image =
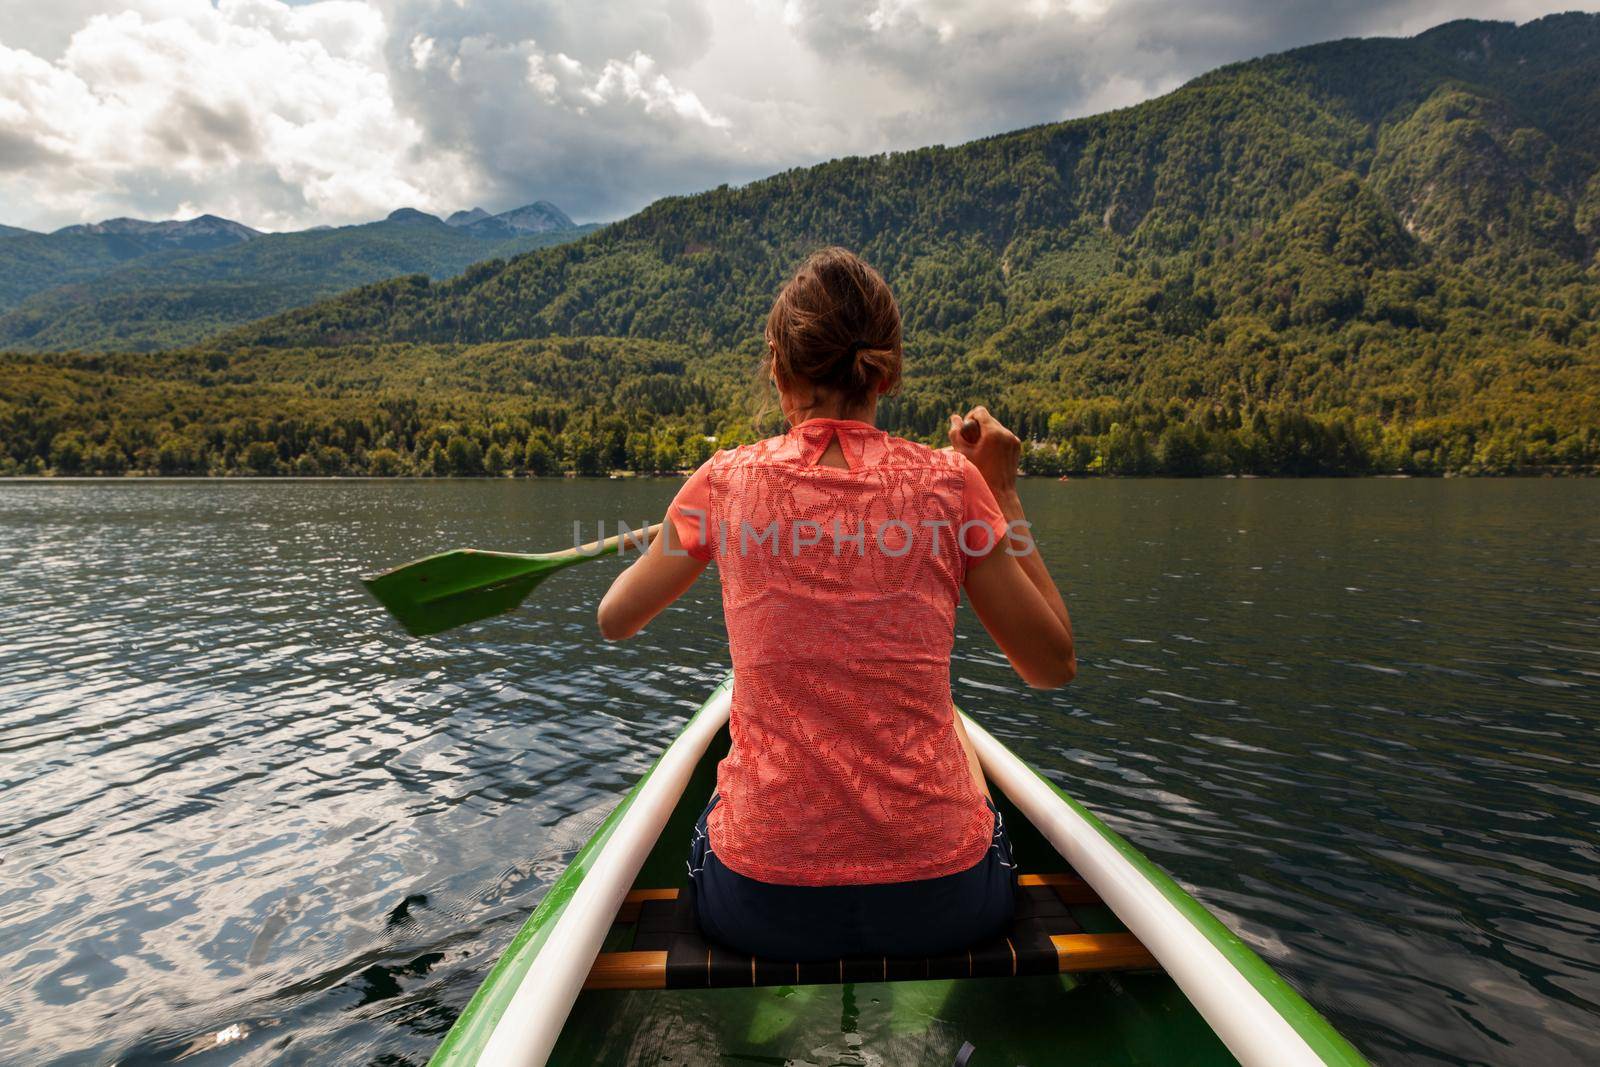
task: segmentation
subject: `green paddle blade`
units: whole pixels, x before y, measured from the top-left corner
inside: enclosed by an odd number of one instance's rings
[[[546,555],[487,552],[470,549],[458,549],[430,556],[363,580],[363,584],[412,636],[427,636],[512,610],[542,581],[558,570],[593,557],[570,552]]]
[[[361,579],[368,590],[414,636],[426,636],[515,609],[545,578],[561,569],[621,552],[625,544],[641,552],[661,531],[660,523],[561,552],[538,554],[505,553],[458,549],[423,558],[378,575]]]

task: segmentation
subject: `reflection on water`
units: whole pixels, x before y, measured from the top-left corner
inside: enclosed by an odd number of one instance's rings
[[[454,634],[412,641],[388,626],[354,576],[453,544],[532,549],[571,543],[571,523],[657,516],[676,482],[529,483],[77,483],[0,485],[0,1062],[422,1062],[572,850],[668,740],[727,665],[716,584],[708,579],[632,644],[602,645],[591,612],[615,562],[580,567],[547,583],[522,613]],[[1579,1064],[1600,1059],[1600,484],[1568,482],[1081,482],[1029,484],[1026,497],[1080,631],[1080,681],[1058,694],[1023,690],[964,608],[954,684],[959,703],[1137,842],[1247,938],[1369,1054],[1385,1063]]]

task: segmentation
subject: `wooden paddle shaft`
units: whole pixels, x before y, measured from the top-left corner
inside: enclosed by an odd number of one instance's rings
[[[657,523],[645,527],[619,534],[580,546],[570,551],[575,554],[590,557],[606,554],[614,551],[621,554],[630,548],[642,550],[648,547],[661,532],[663,524]]]

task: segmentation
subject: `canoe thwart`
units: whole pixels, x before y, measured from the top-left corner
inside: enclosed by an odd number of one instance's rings
[[[1071,905],[1103,905],[1102,900],[1089,884],[1075,874],[1065,873],[1045,873],[1041,874],[1023,874],[1018,877],[1019,890],[1035,886],[1048,886],[1063,903]]]
[[[1101,899],[1083,879],[1072,873],[1032,873],[1018,875],[1018,890],[1041,886],[1049,887],[1062,902],[1071,905],[1103,905]],[[641,904],[647,901],[676,900],[681,891],[678,887],[634,889],[627,894],[615,920],[618,924],[630,924],[638,921]]]
[[[1098,900],[1079,879],[1070,875],[1024,875],[1019,878],[1016,920],[1006,936],[962,952],[923,958],[867,957],[807,962],[764,960],[708,943],[700,932],[688,897],[674,889],[635,890],[626,896],[617,920],[637,925],[631,950],[598,954],[585,984],[586,989],[685,989],[1019,976],[1110,970],[1160,969],[1155,959],[1130,933],[1091,934],[1083,932],[1069,911],[1068,904],[1098,904]]]
[[[675,901],[679,895],[679,888],[663,888],[661,889],[636,889],[629,892],[624,900],[615,921],[620,924],[630,924],[638,921],[642,904],[647,901]]]

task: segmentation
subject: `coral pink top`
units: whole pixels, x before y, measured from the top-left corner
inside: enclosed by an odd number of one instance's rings
[[[730,752],[718,769],[719,802],[708,821],[711,846],[729,869],[763,882],[793,885],[875,884],[934,878],[972,867],[992,841],[992,817],[972,777],[954,726],[949,673],[956,610],[969,562],[988,553],[1004,536],[1005,521],[983,477],[964,456],[905,441],[861,422],[815,418],[767,441],[717,453],[685,483],[668,512],[680,547],[719,566],[734,675]],[[836,435],[849,470],[817,463]]]

